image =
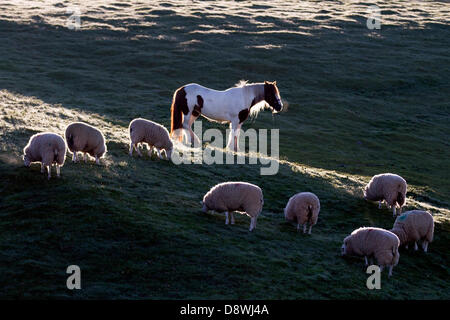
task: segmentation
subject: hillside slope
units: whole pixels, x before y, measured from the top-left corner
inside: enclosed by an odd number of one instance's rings
[[[0,35],[4,40],[0,46],[0,298],[21,298],[274,299],[449,299],[450,190],[448,182],[449,162],[450,31],[448,14],[439,2],[414,2],[406,7],[402,1],[378,2],[384,13],[383,29],[371,31],[365,27],[365,3],[288,3],[278,7],[269,2],[239,2],[179,4],[169,1],[149,4],[115,1],[80,2],[82,29],[77,31],[66,28],[68,2],[27,2],[11,5],[1,4]],[[169,108],[174,89],[192,81],[217,89],[229,88],[242,78],[255,82],[276,79],[288,111],[274,118],[267,110],[243,128],[280,128],[280,170],[276,176],[260,176],[260,165],[176,165],[167,161],[127,156],[127,125],[132,118],[145,117],[170,126]],[[360,226],[392,227],[392,212],[362,200],[362,188],[372,175],[382,172],[396,172],[410,183],[406,209],[423,208],[433,213],[436,221],[435,239],[427,253],[403,250],[392,279],[383,274],[382,290],[370,291],[365,287],[367,276],[362,259],[339,257],[342,238]],[[71,121],[84,121],[103,129],[108,142],[108,154],[102,165],[65,163],[61,178],[47,181],[37,165],[23,167],[21,152],[32,134],[42,131],[62,132]],[[265,203],[255,231],[248,233],[249,217],[237,215],[235,226],[225,226],[223,214],[202,214],[199,202],[212,185],[228,180],[245,180],[263,188]],[[299,191],[314,191],[322,201],[319,221],[311,236],[302,235],[283,219],[282,211],[289,197]],[[66,268],[73,263],[82,269],[82,290],[72,292],[66,289]],[[203,127],[225,130],[224,126],[203,120]]]

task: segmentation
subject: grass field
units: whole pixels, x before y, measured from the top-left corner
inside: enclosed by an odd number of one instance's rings
[[[46,1],[1,2],[0,10],[0,298],[151,299],[450,299],[450,190],[449,178],[450,166],[450,11],[448,3],[437,1],[376,1],[382,12],[381,30],[368,30],[366,7],[373,2],[343,1],[310,2],[238,1],[203,2],[195,1],[79,1],[81,30],[67,29],[68,10],[76,1]],[[262,112],[255,121],[247,121],[243,128],[280,128],[280,168],[277,175],[260,176],[260,165],[175,165],[168,161],[127,156],[127,126],[131,119],[141,116],[170,126],[170,105],[174,89],[193,81],[215,89],[226,89],[242,79],[256,82],[276,80],[288,111],[273,117],[269,111]],[[359,226],[393,227],[392,213],[362,199],[362,189],[374,173],[391,172],[401,174],[409,183],[406,209],[421,208],[432,212],[436,221],[435,237],[428,254],[402,249],[399,263],[390,279],[384,271],[381,290],[368,290],[363,259],[340,257],[341,240]],[[25,169],[21,160],[22,150],[31,135],[45,130],[63,134],[65,126],[72,121],[85,121],[102,129],[107,139],[108,152],[102,166],[73,164],[68,157],[60,178],[48,181],[37,165]],[[248,233],[249,217],[238,215],[234,226],[224,225],[224,215],[202,213],[199,202],[212,185],[228,180],[244,180],[262,187],[266,201],[255,231]],[[284,220],[282,210],[290,196],[304,190],[318,194],[322,208],[312,236],[305,236]],[[66,288],[66,268],[73,263],[82,269],[82,289],[71,291]],[[223,125],[203,121],[203,127],[225,129]]]

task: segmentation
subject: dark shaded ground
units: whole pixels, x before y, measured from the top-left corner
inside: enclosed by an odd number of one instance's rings
[[[16,22],[0,17],[0,88],[4,90],[0,112],[0,168],[2,175],[0,192],[0,296],[6,298],[190,298],[273,299],[344,298],[448,299],[449,163],[449,23],[432,16],[421,28],[414,18],[404,24],[386,23],[379,32],[367,30],[362,12],[348,15],[348,20],[333,20],[331,10],[313,19],[267,15],[272,9],[267,4],[213,16],[206,5],[185,15],[167,1],[166,9],[137,6],[134,15],[118,16],[127,6],[98,4],[102,20],[93,8],[83,10],[83,30],[73,31],[51,20],[59,18],[46,12],[31,16],[31,22],[18,15]],[[280,128],[280,154],[283,159],[313,167],[319,173],[326,169],[357,177],[362,184],[374,174],[389,171],[400,174],[409,181],[409,209],[418,204],[434,206],[430,210],[440,218],[429,254],[401,251],[400,263],[389,281],[384,273],[381,291],[373,292],[365,288],[366,275],[361,259],[342,259],[338,254],[343,237],[359,226],[391,227],[393,221],[389,210],[381,210],[360,198],[360,185],[341,179],[348,190],[339,189],[331,176],[311,176],[282,165],[277,176],[259,176],[259,166],[227,166],[187,165],[179,167],[166,162],[129,158],[126,153],[126,128],[131,118],[145,117],[169,126],[169,107],[174,89],[193,81],[217,89],[226,89],[242,78],[252,81],[277,80],[284,101],[289,104],[289,111],[273,119],[269,112],[261,113],[255,121],[246,123],[246,128]],[[82,112],[95,125],[106,126],[109,153],[106,167],[65,163],[62,179],[46,181],[37,168],[22,168],[19,156],[30,135],[47,125],[62,127]],[[225,226],[223,215],[201,215],[198,202],[211,185],[226,180],[245,180],[262,186],[266,202],[255,233],[248,234],[249,219],[241,216],[234,227]],[[281,212],[289,196],[300,191],[312,191],[320,197],[323,208],[312,236],[296,235],[293,227],[283,222]],[[79,264],[83,274],[83,291],[69,292],[65,287],[65,268],[70,264]],[[22,113],[45,103],[47,112],[22,122]],[[383,8],[391,19],[399,8]],[[4,8],[3,17],[11,17],[14,7]],[[203,127],[225,127],[203,121]]]

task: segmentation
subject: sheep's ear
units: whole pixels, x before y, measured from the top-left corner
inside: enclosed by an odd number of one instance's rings
[[[266,81],[264,81],[264,84],[270,84],[270,82]]]
[[[276,85],[276,81],[273,81],[273,85]]]

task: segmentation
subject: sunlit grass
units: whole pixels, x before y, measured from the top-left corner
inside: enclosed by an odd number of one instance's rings
[[[68,2],[33,1],[1,2],[0,32],[5,45],[0,46],[0,168],[0,297],[76,298],[323,299],[329,298],[448,299],[448,288],[449,238],[448,140],[448,87],[449,61],[448,12],[443,1],[380,1],[383,17],[381,31],[367,30],[365,23],[368,2],[266,1],[185,1],[142,2],[118,1],[70,1],[81,8],[81,30],[66,29]],[[222,91],[242,79],[253,82],[277,80],[283,101],[289,103],[289,111],[274,117],[267,111],[244,123],[243,129],[280,129],[280,154],[278,174],[271,176],[260,176],[261,164],[249,165],[248,161],[262,155],[242,152],[247,164],[220,165],[190,164],[176,166],[170,161],[128,155],[128,123],[139,116],[170,126],[170,105],[174,89],[193,81]],[[406,209],[423,208],[433,213],[436,223],[435,239],[428,254],[404,250],[391,280],[383,273],[382,290],[367,290],[362,259],[342,259],[338,253],[343,237],[360,226],[393,227],[392,212],[362,199],[362,189],[373,174],[392,171],[405,177],[409,185]],[[22,150],[33,133],[50,130],[62,134],[69,121],[83,121],[99,127],[105,134],[109,150],[101,165],[65,162],[61,178],[48,181],[37,165],[25,169],[21,159]],[[229,180],[243,180],[262,186],[265,202],[255,232],[248,233],[249,218],[236,214],[236,226],[225,226],[223,214],[202,213],[199,202],[212,185]],[[321,200],[320,219],[311,236],[304,236],[283,219],[282,210],[290,196],[301,191],[315,192]],[[83,271],[83,291],[69,292],[64,288],[66,266],[77,262]],[[215,128],[225,133],[226,126],[203,120],[203,129]],[[224,156],[233,154],[216,148]]]

